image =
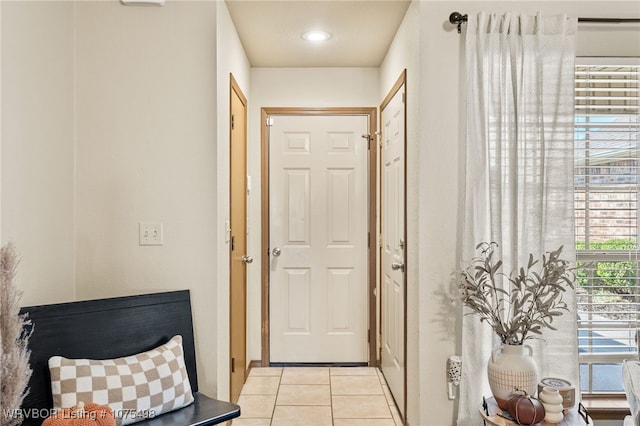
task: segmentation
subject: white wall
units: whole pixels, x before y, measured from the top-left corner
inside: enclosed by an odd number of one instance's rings
[[[24,292],[21,305],[25,306],[75,300],[74,183],[74,63],[73,2],[23,2],[1,1],[2,14],[2,115],[1,214],[2,244],[12,240],[21,258],[15,283]]]
[[[418,327],[420,315],[424,315],[420,308],[418,272],[420,272],[419,260],[421,238],[416,238],[420,229],[418,225],[418,195],[419,189],[417,180],[419,173],[420,136],[419,131],[421,101],[419,97],[420,89],[420,2],[413,2],[408,10],[380,69],[381,81],[379,98],[383,99],[388,94],[404,69],[406,69],[406,104],[407,112],[406,116],[407,126],[406,132],[407,144],[406,158],[407,178],[407,257],[405,261],[407,268],[407,355],[407,410],[406,417],[410,424],[419,424],[420,405],[423,401],[418,397],[421,393],[420,384],[421,372],[426,367],[415,354],[421,353],[419,333],[430,332],[430,330]]]
[[[434,425],[455,424],[455,402],[448,400],[445,369],[447,356],[457,352],[460,344],[459,315],[448,301],[447,295],[453,284],[451,274],[458,266],[459,213],[461,206],[464,135],[464,38],[447,22],[450,12],[474,13],[481,10],[556,13],[583,16],[619,17],[640,15],[640,5],[636,1],[614,2],[478,2],[422,1],[412,4],[404,24],[381,69],[383,94],[387,91],[399,70],[406,67],[408,71],[408,106],[413,96],[419,96],[418,105],[409,106],[412,111],[408,115],[408,172],[409,236],[418,235],[417,247],[408,251],[418,259],[408,260],[409,372],[409,422],[413,425]],[[637,26],[598,26],[581,24],[578,39],[578,53],[582,55],[607,54],[640,56],[640,34]],[[418,30],[420,43],[417,48],[413,39]],[[419,15],[419,30],[415,28],[415,14]],[[415,336],[418,340],[416,351],[412,341]]]
[[[261,148],[260,133],[261,107],[377,107],[381,100],[379,96],[379,69],[375,68],[252,68],[251,73],[251,88],[249,106],[249,120],[248,173],[253,177],[253,188],[249,197],[249,253],[256,261],[249,267],[248,288],[248,360],[261,360],[261,283],[260,279],[261,261],[260,251],[261,247],[261,190],[260,186],[261,166]]]
[[[223,398],[228,392],[228,247],[224,240],[224,222],[228,217],[228,145],[229,73],[233,73],[246,95],[249,91],[250,67],[223,1],[168,2],[164,7],[124,7],[116,0],[107,2],[2,2],[2,225],[4,241],[12,239],[23,256],[18,282],[24,293],[24,305],[189,288],[192,292],[200,391]],[[164,223],[164,245],[159,247],[138,246],[139,221],[159,221]]]
[[[77,297],[83,299],[181,289],[191,289],[200,391],[215,397],[217,389],[216,354],[218,350],[217,321],[218,252],[216,227],[219,222],[217,209],[218,177],[217,173],[216,2],[167,2],[164,7],[128,7],[112,2],[76,2],[77,176]],[[158,221],[164,223],[164,246],[138,246],[138,221]]]
[[[229,145],[230,139],[230,74],[232,74],[250,105],[250,66],[228,11],[226,3],[218,1],[217,24],[217,142],[217,219],[216,223],[217,271],[217,281],[218,302],[216,307],[217,313],[218,344],[217,349],[218,387],[218,398],[229,399],[230,334],[229,287],[229,246],[226,240],[225,223],[230,218],[229,201],[230,149]],[[254,265],[248,265],[248,276],[259,271]]]

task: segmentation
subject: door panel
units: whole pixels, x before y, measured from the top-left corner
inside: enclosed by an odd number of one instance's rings
[[[230,226],[231,230],[230,253],[230,352],[231,362],[230,394],[232,402],[237,402],[242,387],[245,382],[246,372],[246,261],[247,249],[246,241],[247,227],[246,223],[247,211],[246,158],[246,100],[232,79],[231,102],[231,118],[230,155],[231,159],[230,170]]]
[[[286,216],[284,217],[288,235],[287,240],[289,244],[310,245],[310,204],[309,200],[310,192],[310,170],[295,170],[283,169],[285,184],[284,188],[288,205],[285,207]]]
[[[400,412],[404,416],[406,380],[405,349],[405,311],[406,297],[405,262],[405,134],[404,84],[402,85],[382,110],[382,190],[381,199],[382,221],[382,315],[381,319],[382,339],[382,370]]]
[[[270,316],[270,362],[368,362],[368,244],[368,201],[367,140],[360,135],[368,133],[368,116],[283,116],[273,117],[269,140],[269,179],[270,255],[269,266]]]

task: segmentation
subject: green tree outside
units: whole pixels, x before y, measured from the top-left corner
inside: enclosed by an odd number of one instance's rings
[[[593,282],[589,283],[587,270],[582,269],[578,271],[578,286],[583,287],[595,287],[591,294],[614,294],[625,295],[632,294],[633,289],[636,285],[637,270],[636,269],[636,262],[622,261],[611,262],[597,261],[587,269],[592,270],[595,266],[595,273],[592,278]],[[588,250],[603,251],[632,250],[637,248],[636,240],[632,238],[626,239],[613,239],[601,241],[590,242]],[[585,250],[585,245],[584,240],[576,243],[576,250]]]

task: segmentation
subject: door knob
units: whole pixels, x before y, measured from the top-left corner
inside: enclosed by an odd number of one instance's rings
[[[250,256],[246,256],[246,255],[242,257],[242,262],[246,264],[250,264],[254,262],[253,261],[254,259]]]
[[[277,257],[281,255],[281,249],[277,247],[272,250],[272,252],[273,256]]]
[[[394,261],[391,265],[392,270],[400,270],[404,272],[405,266],[404,268],[404,264],[395,262]]]

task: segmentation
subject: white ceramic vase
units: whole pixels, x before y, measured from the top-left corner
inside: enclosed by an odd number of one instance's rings
[[[493,395],[498,405],[501,409],[506,410],[508,400],[512,394],[516,389],[524,391],[531,396],[534,397],[537,389],[537,367],[535,362],[532,357],[533,351],[529,345],[508,345],[504,344],[494,348],[488,364],[488,380]]]
[[[542,403],[545,409],[545,416],[544,421],[548,423],[555,424],[559,423],[564,419],[563,410],[563,397],[559,393],[558,389],[550,387],[544,387],[537,397]]]

